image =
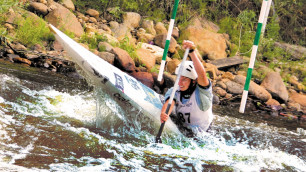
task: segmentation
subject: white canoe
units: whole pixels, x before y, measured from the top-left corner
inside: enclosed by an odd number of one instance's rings
[[[52,25],[50,24],[49,26],[56,38],[61,44],[68,54],[72,59],[86,74],[89,77],[95,81],[95,85],[102,87],[103,91],[108,94],[121,105],[126,108],[131,108],[131,106],[136,108],[149,117],[155,122],[160,124],[160,115],[162,104],[160,99],[160,95],[134,78],[117,68],[91,52],[69,37]],[[180,133],[179,132],[175,124],[169,119],[166,123],[165,128],[166,131],[171,131],[176,133]],[[156,133],[157,133],[159,128],[156,128]]]

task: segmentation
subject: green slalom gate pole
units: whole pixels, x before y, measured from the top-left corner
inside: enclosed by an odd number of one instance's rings
[[[172,33],[174,25],[176,15],[179,2],[179,0],[175,0],[174,9],[173,7],[172,14],[169,27],[168,30],[165,46],[162,59],[160,68],[157,80],[160,81],[162,80],[162,77],[165,66],[166,60],[167,55],[170,43]]]
[[[273,1],[271,0],[263,0],[258,23],[255,37],[253,45],[252,50],[251,56],[247,73],[247,75],[244,87],[243,93],[239,110],[240,113],[244,113],[245,109],[245,107],[248,95],[248,92],[250,84],[252,73],[256,58],[257,51],[261,33],[262,32],[262,28],[266,12],[267,12],[268,3],[270,3],[267,1]]]

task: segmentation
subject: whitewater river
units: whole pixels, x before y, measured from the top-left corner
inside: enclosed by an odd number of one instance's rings
[[[83,82],[47,72],[43,72],[39,70],[0,64],[0,171],[114,171],[260,171],[264,170],[271,171],[306,171],[306,135],[304,129],[297,127],[277,127],[246,118],[234,117],[230,113],[237,113],[238,109],[215,107],[215,120],[211,132],[202,136],[197,140],[189,139],[176,135],[170,135],[163,138],[164,144],[154,144],[158,127],[150,125],[151,121],[140,112],[119,106],[100,90],[89,87]]]

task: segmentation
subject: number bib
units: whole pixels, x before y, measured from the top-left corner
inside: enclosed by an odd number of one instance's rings
[[[184,104],[180,101],[180,93],[176,94],[178,95],[176,101],[177,101],[176,106],[176,112],[177,116],[184,126],[192,129],[193,128],[197,127],[200,131],[206,131],[210,125],[213,119],[212,109],[212,105],[207,111],[202,111],[198,106],[196,100],[195,92],[193,92],[189,100]]]

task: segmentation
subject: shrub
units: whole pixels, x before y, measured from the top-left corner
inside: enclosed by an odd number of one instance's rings
[[[81,36],[80,41],[80,42],[88,44],[88,45],[90,49],[97,49],[98,47],[99,42],[105,42],[107,40],[104,35],[100,35],[97,33],[93,34],[95,35],[84,34]]]
[[[32,46],[38,43],[38,44],[42,44],[43,41],[54,40],[54,36],[53,35],[50,31],[45,22],[43,19],[39,18],[39,20],[32,20],[34,19],[30,17],[26,17],[26,20],[22,19],[17,22],[18,24],[18,28],[16,31],[15,38],[23,44],[28,46]]]

